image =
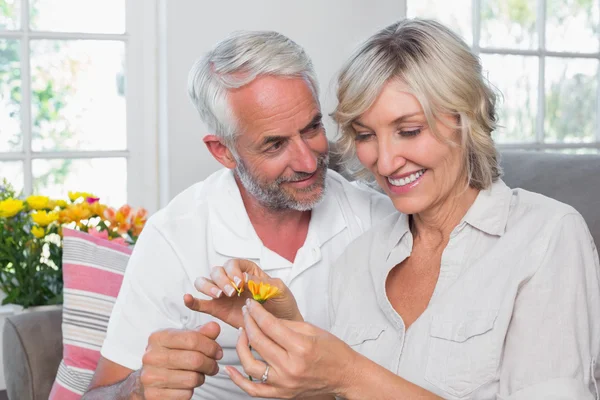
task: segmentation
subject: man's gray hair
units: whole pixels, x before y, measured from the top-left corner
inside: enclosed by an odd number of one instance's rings
[[[250,83],[259,76],[266,75],[305,79],[318,103],[318,83],[312,63],[303,48],[282,34],[270,31],[237,31],[222,41],[193,65],[188,77],[188,93],[202,119],[213,133],[223,139],[224,143],[235,153],[233,146],[238,131],[236,117],[229,106],[227,93],[229,89],[239,88]]]

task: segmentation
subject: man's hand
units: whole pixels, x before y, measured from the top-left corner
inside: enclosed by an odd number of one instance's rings
[[[147,348],[142,360],[143,367],[137,372],[143,398],[147,400],[161,400],[165,399],[188,400],[192,397],[194,388],[203,385],[206,375],[213,376],[219,371],[216,360],[222,359],[223,353],[221,348],[215,341],[220,332],[220,326],[212,321],[196,330],[166,330],[155,332],[150,336]]]
[[[247,298],[251,297],[246,284],[250,280],[267,283],[278,288],[281,294],[268,300],[265,304],[265,308],[280,319],[303,321],[295,299],[291,292],[280,279],[272,278],[261,269],[258,265],[251,261],[242,259],[233,259],[226,262],[224,266],[213,267],[209,278],[200,277],[196,279],[195,286],[198,291],[212,298],[212,300],[204,300],[196,298],[189,294],[184,295],[184,304],[192,310],[208,314],[236,328],[243,326],[243,316],[241,310]],[[237,289],[244,288],[243,292],[239,295]]]

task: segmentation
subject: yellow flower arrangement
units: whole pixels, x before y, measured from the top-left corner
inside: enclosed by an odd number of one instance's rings
[[[128,205],[115,210],[100,202],[99,198],[87,192],[68,192],[68,199],[52,199],[46,196],[32,195],[20,200],[10,185],[6,181],[0,183],[0,291],[6,294],[2,304],[13,303],[26,307],[49,304],[58,304],[62,302],[62,233],[63,227],[79,230],[94,236],[125,245],[130,245],[136,242],[147,220],[148,212],[142,208],[134,210]]]

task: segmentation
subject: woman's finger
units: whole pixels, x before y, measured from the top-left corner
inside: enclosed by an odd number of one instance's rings
[[[243,328],[239,328],[239,336],[238,340],[236,344],[236,351],[238,355],[242,366],[246,374],[256,379],[260,380],[265,371],[266,367],[265,362],[257,360],[251,350],[250,351],[249,342],[247,336]]]
[[[259,327],[249,311],[248,306],[254,303],[258,304],[255,300],[248,299],[245,306],[242,308],[245,332],[248,338],[249,343],[261,356],[265,361],[271,364],[276,364],[287,359],[287,352],[279,344],[275,342],[266,334],[267,330],[272,329],[274,324],[263,324],[263,328]],[[274,316],[273,319],[276,323],[277,320]]]
[[[284,398],[282,395],[281,390],[270,385],[268,383],[264,384],[259,381],[251,381],[246,378],[234,367],[229,366],[224,369],[233,382],[252,397],[269,398]]]
[[[210,276],[212,280],[228,297],[232,297],[234,295],[238,295],[235,288],[238,287],[239,288],[242,283],[241,279],[238,277],[229,277],[224,267],[219,266],[217,267],[213,267],[211,271]]]
[[[194,287],[200,292],[210,297],[215,298],[220,298],[223,292],[221,289],[216,286],[212,280],[202,277],[198,277],[194,282]]]
[[[288,350],[305,349],[308,344],[308,336],[298,331],[301,328],[291,329],[287,324],[289,321],[278,319],[265,309],[262,305],[255,301],[249,300],[246,306],[248,317],[244,315],[244,320],[251,322],[246,324],[252,345],[253,334],[257,334],[257,340],[274,345],[267,347],[267,350],[273,350],[272,356],[287,353]],[[257,350],[263,357],[267,356],[256,347]],[[299,322],[298,324],[308,325],[309,324]]]

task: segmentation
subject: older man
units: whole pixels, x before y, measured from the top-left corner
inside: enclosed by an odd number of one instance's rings
[[[330,265],[355,238],[394,210],[388,198],[352,184],[328,168],[328,143],[322,123],[317,80],[310,60],[300,46],[276,32],[239,32],[223,41],[194,65],[189,78],[189,93],[201,116],[213,133],[203,138],[208,150],[225,168],[187,189],[149,220],[131,258],[120,294],[112,315],[100,362],[86,399],[191,399],[236,399],[247,398],[217,365],[239,365],[235,347],[238,332],[228,325],[218,326],[211,315],[190,311],[181,299],[185,293],[193,293],[195,277],[209,275],[212,268],[234,258],[251,259],[272,277],[281,279],[293,293],[305,320],[327,329],[329,325],[327,305],[327,285]],[[226,295],[233,294],[233,287],[228,287]]]

